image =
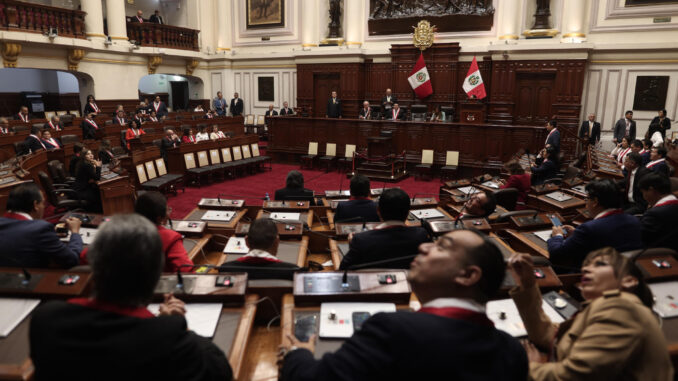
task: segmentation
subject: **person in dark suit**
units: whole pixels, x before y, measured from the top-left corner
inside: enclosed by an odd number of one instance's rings
[[[75,177],[76,171],[76,169],[81,158],[82,151],[84,150],[84,146],[82,143],[78,142],[74,144],[73,149],[74,154],[73,155],[70,159],[69,164],[69,173],[71,177]]]
[[[390,112],[385,115],[388,115],[388,119],[395,120],[406,120],[406,111],[401,109],[398,104],[396,102]]]
[[[632,214],[642,214],[647,207],[647,203],[643,197],[639,187],[640,180],[651,171],[642,166],[642,157],[637,153],[632,152],[626,155],[624,165],[626,172],[625,178],[620,182],[620,188],[624,190],[623,197],[623,208],[625,213]]]
[[[159,24],[165,24],[163,19],[160,15],[158,10],[155,10],[154,14],[150,16],[149,21],[149,22]]]
[[[636,217],[625,213],[621,209],[618,186],[610,178],[601,180],[593,180],[584,187],[588,195],[586,199],[586,208],[591,216],[595,216],[593,220],[586,222],[575,228],[569,225],[557,226],[552,227],[552,237],[546,242],[551,261],[558,272],[557,266],[575,267],[579,269],[583,260],[589,252],[605,247],[610,246],[621,252],[638,249],[642,247],[640,231],[640,224]]]
[[[641,236],[643,243],[646,247],[667,247],[672,249],[678,251],[678,228],[676,222],[676,216],[678,216],[678,198],[671,193],[671,186],[669,178],[662,174],[653,172],[643,177],[639,183],[639,187],[645,200],[650,205],[641,218]]]
[[[30,117],[27,106],[21,106],[20,108],[20,112],[14,115],[14,119],[16,120],[20,120],[25,123],[29,123],[30,121]]]
[[[43,125],[43,129],[46,130],[52,130],[59,131],[63,130],[63,124],[60,120],[59,116],[55,115],[53,116],[52,116],[48,122]]]
[[[160,149],[162,158],[167,162],[167,150],[169,149],[178,147],[181,143],[181,140],[176,133],[171,129],[165,130],[165,135],[161,141],[161,145]]]
[[[582,123],[579,132],[579,137],[582,138],[587,139],[589,144],[595,147],[600,140],[601,131],[600,127],[600,123],[595,121],[596,114],[592,113],[588,115],[588,120]]]
[[[294,115],[294,110],[291,108],[289,106],[287,101],[285,101],[283,102],[283,106],[280,110],[279,115],[284,116],[290,116]]]
[[[396,188],[385,190],[380,197],[378,207],[379,213],[384,222],[372,230],[349,236],[349,250],[343,258],[339,268],[343,270],[359,265],[377,261],[406,256],[410,254],[415,254],[419,245],[429,240],[426,229],[419,227],[407,227],[405,222],[409,214],[410,204],[410,198],[403,190]],[[408,269],[411,261],[406,259],[391,263],[372,266],[382,268],[399,268]]]
[[[666,158],[667,152],[666,148],[662,147],[652,147],[650,153],[650,161],[646,164],[646,168],[650,169],[655,172],[664,174],[669,177],[669,168],[666,162]]]
[[[303,173],[293,170],[287,174],[286,181],[286,187],[276,190],[274,198],[279,201],[310,201],[310,206],[315,206],[314,197],[313,199],[314,193],[312,190],[304,188],[304,182]]]
[[[86,209],[91,212],[102,212],[102,207],[99,189],[97,183],[101,178],[102,163],[94,158],[92,151],[88,149],[84,149],[81,153],[81,160],[78,162],[75,173],[75,181],[72,188],[77,192],[79,198],[87,202]]]
[[[389,88],[387,88],[384,97],[382,97],[381,102],[382,113],[385,115],[390,115],[393,107],[398,101],[396,97],[392,95],[392,90]]]
[[[14,128],[9,126],[9,123],[8,119],[4,117],[0,117],[0,135],[11,135],[15,134],[15,132]]]
[[[30,135],[24,140],[24,144],[26,148],[31,152],[35,152],[46,148],[41,139],[41,131],[40,127],[32,126],[30,131]]]
[[[62,147],[62,145],[59,141],[59,140],[52,137],[51,135],[51,131],[49,130],[43,130],[41,140],[46,149],[50,150],[53,149],[58,149]]]
[[[368,101],[364,101],[363,104],[363,108],[360,109],[359,114],[359,119],[363,119],[368,120],[372,118],[371,107],[370,109],[370,104]]]
[[[97,116],[100,112],[100,110],[97,104],[93,95],[88,95],[87,98],[87,102],[85,106],[83,111],[83,115],[93,114]]]
[[[505,266],[499,249],[484,235],[476,231],[459,229],[448,233],[433,243],[422,244],[407,277],[422,307],[418,312],[401,311],[392,313],[378,313],[371,317],[335,353],[326,353],[318,360],[314,359],[315,335],[307,342],[301,342],[292,334],[283,341],[279,359],[281,381],[306,380],[435,380],[446,379],[484,381],[495,380],[526,380],[528,369],[526,352],[518,341],[506,333],[495,328],[486,315],[484,305],[499,289],[505,274]]]
[[[625,118],[623,118],[617,121],[614,127],[613,138],[613,143],[616,144],[620,143],[623,137],[628,136],[631,141],[635,140],[636,134],[636,122],[632,120],[633,116],[633,111],[627,110],[625,114]]]
[[[276,224],[271,218],[258,218],[250,226],[245,242],[250,251],[247,254],[233,261],[227,262],[220,266],[220,271],[229,272],[248,272],[248,279],[275,279],[292,280],[295,272],[302,270],[296,264],[284,262],[277,258],[277,254],[280,241]]]
[[[187,328],[185,303],[167,293],[156,317],[146,307],[151,300],[162,271],[162,243],[156,227],[141,215],[114,215],[110,221],[101,226],[88,254],[92,269],[93,297],[47,302],[36,309],[31,317],[29,339],[36,380],[53,379],[87,380],[93,377],[101,380],[142,379],[172,379],[231,380],[232,371],[225,355],[209,338],[202,337]],[[111,366],[111,358],[116,358],[117,366]],[[73,359],[78,359],[78,366],[73,367]]]
[[[267,111],[265,112],[265,116],[278,116],[278,113],[274,108],[273,104],[270,104]]]
[[[327,105],[326,118],[342,118],[342,106],[341,101],[338,97],[336,91],[332,91],[330,99],[328,101]]]
[[[652,143],[650,139],[643,139],[642,141],[641,139],[642,145],[642,149],[638,152],[641,156],[643,159],[643,163],[644,167],[650,160],[651,151]]]
[[[83,140],[93,139],[92,140],[96,139],[96,133],[100,128],[94,120],[93,118],[95,114],[93,113],[88,113],[81,123],[81,127],[83,136]],[[114,123],[115,125],[115,119],[118,118],[114,118]],[[123,119],[124,121],[124,116]]]
[[[553,146],[542,150],[534,165],[531,168],[531,177],[532,185],[538,185],[542,184],[547,180],[555,177],[558,172],[559,168],[557,160],[557,153]]]
[[[560,150],[560,133],[557,128],[557,122],[554,120],[550,120],[546,126],[548,133],[545,143],[545,148],[552,147],[555,151],[556,158]]]
[[[118,110],[115,117],[113,118],[112,122],[114,125],[127,126],[127,124],[131,121],[125,117],[125,113],[124,110]]]
[[[71,234],[69,241],[65,243],[60,240],[56,233],[53,225],[43,219],[45,204],[44,196],[39,187],[33,183],[25,183],[11,190],[7,202],[7,212],[0,220],[0,266],[5,267],[45,268],[51,265],[56,265],[62,268],[69,268],[78,265],[79,254],[83,247],[81,236],[79,235],[81,220],[74,218],[65,219],[66,225]]]
[[[117,159],[112,151],[111,142],[107,139],[103,139],[99,148],[98,156],[100,161],[105,165],[111,165],[111,167],[115,167],[119,163]]]
[[[666,117],[666,111],[667,110],[663,109],[658,111],[658,116],[654,117],[650,123],[650,126],[657,124],[659,127],[659,131],[661,134],[663,140],[666,140],[666,131],[671,128],[671,124],[670,119]]]
[[[168,110],[166,105],[163,101],[162,103],[160,96],[156,96],[154,101],[152,105],[151,105],[153,109],[156,113],[157,117],[162,119],[168,115]]]
[[[236,91],[234,94],[234,98],[230,100],[230,105],[229,109],[232,116],[238,116],[242,115],[244,107],[243,101],[240,97],[239,99],[239,95]]]
[[[135,16],[134,16],[130,18],[130,22],[135,23],[142,23],[146,21],[143,18],[143,12],[142,10],[138,10]]]
[[[345,220],[356,221],[357,218],[360,222],[379,222],[380,219],[377,208],[377,204],[369,198],[370,190],[370,180],[365,176],[357,174],[353,176],[350,182],[350,191],[351,197],[350,201],[338,202],[336,212],[334,218],[335,223]]]

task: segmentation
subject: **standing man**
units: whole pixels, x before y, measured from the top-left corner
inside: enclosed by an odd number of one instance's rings
[[[43,129],[50,130],[60,131],[63,129],[63,125],[60,121],[60,120],[59,116],[55,115],[51,117],[51,118],[43,127]]]
[[[265,116],[277,116],[278,114],[279,113],[275,110],[274,109],[274,105],[272,104],[270,104],[267,111],[265,112]]]
[[[89,113],[81,123],[81,125],[83,136],[83,140],[90,139],[96,139],[96,132],[99,128],[97,124],[93,118],[96,113]]]
[[[385,96],[382,98],[381,103],[384,115],[390,115],[392,109],[394,105],[398,102],[396,97],[392,95],[392,91],[389,87],[388,89],[387,87]]]
[[[290,116],[295,114],[294,113],[293,109],[289,108],[288,103],[289,102],[285,101],[283,103],[283,109],[282,107],[278,115],[284,116],[286,115]]]
[[[359,119],[363,119],[367,120],[371,118],[371,116],[372,118],[370,105],[368,101],[364,101],[363,104],[363,108],[360,110],[359,115]]]
[[[167,116],[168,114],[168,110],[166,105],[163,101],[162,103],[160,96],[156,96],[153,104],[152,105],[153,109],[156,113],[156,116],[161,119]]]
[[[29,113],[28,112],[28,108],[25,106],[21,106],[20,111],[18,114],[16,114],[14,119],[16,120],[20,120],[25,123],[29,123],[30,119]]]
[[[628,136],[631,141],[635,140],[636,132],[636,122],[632,120],[633,116],[633,111],[627,110],[625,114],[625,118],[623,118],[617,121],[614,127],[613,140],[613,144],[619,144],[624,136]]]
[[[593,112],[588,115],[588,120],[582,123],[579,133],[579,137],[588,139],[588,143],[592,146],[596,146],[600,139],[601,130],[600,129],[600,123],[595,121],[596,116]]]
[[[163,20],[162,16],[159,15],[159,11],[157,10],[155,10],[154,14],[150,16],[149,21],[149,22],[154,23],[160,24],[164,24],[164,20]]]
[[[144,21],[143,16],[143,12],[142,10],[138,10],[136,15],[135,16],[131,18],[131,22],[136,23],[143,23]]]
[[[244,108],[242,99],[239,98],[239,95],[236,91],[234,94],[234,98],[231,100],[230,105],[230,111],[232,116],[240,116],[242,113]]]
[[[328,101],[327,105],[326,118],[342,118],[341,101],[337,96],[337,92],[332,90],[331,97]]]
[[[226,103],[225,99],[223,99],[222,93],[220,90],[218,93],[217,91],[217,96],[213,101],[213,107],[216,111],[216,113],[220,116],[225,116],[226,114]]]
[[[556,156],[559,152],[560,148],[560,133],[557,129],[557,122],[554,120],[552,120],[547,123],[546,128],[548,132],[547,138],[545,142],[545,148],[553,147],[554,148]]]

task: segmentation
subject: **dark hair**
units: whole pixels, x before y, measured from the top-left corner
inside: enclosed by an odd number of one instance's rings
[[[666,109],[662,109],[658,111],[662,112],[662,114],[665,118],[667,113]]]
[[[305,187],[304,186],[304,181],[303,174],[300,172],[296,170],[291,170],[293,171],[288,172],[286,179],[286,187],[288,188],[292,188],[296,189]]]
[[[631,110],[627,110],[624,115],[626,115],[630,113],[631,114],[633,114],[633,111]]]
[[[182,131],[183,136],[189,136],[190,134],[190,129],[188,128],[184,128]]]
[[[585,188],[589,198],[596,198],[599,204],[606,209],[613,208],[617,208],[620,206],[619,191],[616,183],[609,179],[603,179],[599,180],[594,180],[588,183]]]
[[[260,218],[251,223],[247,236],[247,240],[249,248],[252,249],[266,250],[271,247],[278,236],[278,232],[276,224],[271,218]]]
[[[515,161],[509,161],[505,166],[510,175],[520,175],[525,173],[525,169],[521,166],[519,162]]]
[[[78,142],[74,144],[73,149],[74,154],[80,153],[85,147],[82,143]]]
[[[496,197],[494,193],[490,191],[486,191],[483,193],[485,193],[487,200],[483,205],[482,207],[484,211],[484,213],[483,217],[487,217],[495,211],[497,203],[497,201]]]
[[[145,217],[154,224],[159,224],[162,219],[167,215],[167,199],[160,193],[155,191],[151,192],[150,191],[142,194],[137,198],[135,205],[135,213]]]
[[[643,144],[643,146],[645,146],[652,147],[653,143],[650,138],[646,138],[642,140]]]
[[[94,96],[90,94],[90,95],[87,96],[87,101],[88,103],[91,97],[92,101],[96,100],[95,99]]]
[[[102,148],[107,149],[111,149],[111,143],[109,139],[103,139],[101,142],[100,149]]]
[[[368,197],[370,192],[370,182],[369,178],[363,175],[357,174],[353,176],[350,182],[350,194],[355,197]]]
[[[638,165],[636,166],[642,166],[643,159],[642,159],[641,155],[635,152],[629,152],[625,157],[633,161]]]
[[[27,183],[18,186],[10,191],[6,206],[7,210],[15,212],[31,213],[33,211],[35,202],[42,202],[43,197],[39,187],[33,183]]]
[[[477,285],[478,289],[476,299],[480,302],[486,302],[494,296],[502,285],[506,271],[506,265],[502,253],[493,241],[492,241],[483,233],[474,229],[464,229],[472,232],[482,239],[482,243],[474,247],[466,248],[466,261],[468,265],[474,265],[479,267],[482,271],[482,275]]]
[[[134,214],[114,216],[100,227],[96,237],[88,253],[88,259],[92,267],[94,283],[94,293],[97,300],[123,306],[135,307],[148,303],[152,297],[163,267],[164,257],[162,250],[162,243],[156,227],[145,218]]]
[[[548,124],[555,128],[557,127],[557,121],[555,120],[549,120]]]
[[[555,148],[556,147],[551,146],[546,148],[545,149],[546,153],[548,157],[551,161],[557,162],[558,158],[557,157],[557,152]]]
[[[410,199],[407,193],[401,189],[397,188],[385,189],[379,199],[378,208],[382,218],[384,221],[391,220],[405,221],[409,213],[410,205]]]
[[[141,127],[139,123],[134,119],[130,119],[129,124],[128,122],[127,128],[129,129],[133,128],[132,124],[133,124],[137,127],[135,128],[139,128]]]
[[[658,147],[653,147],[653,149],[656,149],[658,154],[663,158],[665,158],[667,155],[667,151],[665,147],[660,146]]]
[[[638,185],[640,190],[647,190],[651,187],[661,194],[671,194],[671,186],[670,179],[665,174],[652,171],[641,178]]]
[[[635,139],[631,144],[631,145],[636,147],[641,148],[643,147],[643,144],[641,140],[637,139]]]
[[[41,132],[41,127],[37,126],[32,126],[30,132],[31,134],[36,135]]]

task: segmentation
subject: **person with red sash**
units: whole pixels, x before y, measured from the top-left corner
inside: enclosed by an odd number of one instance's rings
[[[163,262],[162,243],[156,227],[144,217],[135,214],[114,216],[99,227],[96,240],[90,247],[88,258],[92,268],[93,297],[47,302],[38,307],[32,314],[29,334],[31,358],[35,369],[34,380],[125,380],[129,379],[166,380],[232,380],[232,370],[225,355],[210,338],[200,336],[187,328],[186,307],[182,301],[167,293],[161,306],[157,317],[147,308],[161,275]]]
[[[168,110],[166,105],[163,101],[162,103],[160,96],[156,96],[152,106],[153,111],[155,111],[158,118],[162,119],[168,115]]]
[[[363,175],[357,174],[352,177],[350,183],[350,200],[338,202],[334,219],[335,223],[347,220],[354,222],[377,222],[381,221],[378,212],[376,203],[369,198],[370,190],[370,179]]]
[[[93,95],[88,95],[87,98],[87,102],[84,108],[84,110],[83,115],[94,114],[95,116],[99,114],[100,110],[96,103],[95,99]]]
[[[515,161],[510,161],[505,166],[505,168],[508,172],[510,176],[507,180],[500,180],[500,189],[513,188],[517,189],[518,193],[516,206],[516,210],[522,210],[527,209],[526,205],[529,193],[531,189],[531,174],[526,172],[519,162]]]
[[[625,213],[621,209],[620,191],[616,183],[609,179],[590,181],[585,188],[587,194],[585,207],[589,214],[595,218],[580,225],[576,229],[570,225],[556,226],[552,227],[552,236],[547,242],[549,258],[557,272],[568,272],[574,268],[579,268],[588,253],[601,248],[610,246],[621,252],[634,250],[642,248],[640,223],[636,217]]]
[[[25,123],[29,123],[30,121],[30,117],[27,106],[21,106],[20,108],[20,112],[16,114],[14,119],[16,120],[20,120]]]
[[[197,143],[197,140],[194,134],[194,133],[193,129],[189,128],[185,128],[184,130],[183,128],[183,134],[181,140],[182,143]]]
[[[407,278],[422,307],[418,312],[403,311],[373,314],[335,353],[326,353],[318,360],[314,359],[315,335],[307,342],[302,342],[292,335],[283,340],[279,355],[282,381],[301,380],[469,380],[477,381],[492,380],[526,380],[528,370],[526,353],[518,341],[503,331],[497,330],[486,315],[485,304],[499,289],[505,276],[505,264],[499,249],[484,234],[474,230],[459,229],[446,234],[433,243],[421,244],[418,255],[413,261]]]
[[[650,151],[650,161],[646,164],[646,168],[658,173],[664,174],[669,176],[669,168],[667,164],[665,159],[667,155],[667,150],[663,147],[652,147]]]
[[[136,139],[145,134],[145,131],[142,129],[140,124],[135,119],[131,119],[127,125],[127,129],[125,134],[125,138],[128,150],[132,149],[131,148],[131,140]]]
[[[9,126],[9,122],[7,118],[3,117],[0,117],[0,135],[12,135],[16,134],[14,128]]]
[[[83,140],[91,139],[92,140],[96,139],[96,135],[97,131],[101,128],[94,120],[95,113],[88,113],[81,123],[81,125],[83,136]]]
[[[115,125],[125,126],[129,123],[129,119],[125,118],[125,114],[124,110],[120,109],[119,108],[116,112],[116,116],[113,118],[112,123]]]
[[[67,227],[71,234],[68,242],[62,242],[57,235],[53,225],[43,219],[45,204],[44,195],[35,183],[27,183],[14,188],[10,193],[7,202],[7,212],[0,219],[0,267],[7,267],[48,268],[48,266],[55,265],[62,268],[69,268],[78,265],[78,255],[82,251],[83,243],[79,233],[81,224],[81,220],[74,218],[68,218],[65,222]]]
[[[135,23],[144,23],[145,21],[143,18],[143,12],[142,10],[138,10],[136,15],[130,18],[130,22]]]
[[[61,143],[56,139],[51,136],[51,131],[49,130],[43,130],[41,140],[44,146],[49,150],[54,149],[58,149],[62,147]]]
[[[544,147],[547,148],[551,147],[555,150],[556,156],[560,151],[560,133],[557,127],[557,120],[551,120],[546,124],[546,129],[548,132],[547,138],[546,138]]]
[[[60,117],[54,114],[48,122],[43,125],[43,129],[46,130],[50,130],[59,131],[63,130],[63,123],[60,122]]]
[[[280,241],[276,224],[271,218],[259,218],[252,223],[245,239],[238,239],[249,248],[249,252],[245,255],[233,261],[227,262],[220,267],[220,271],[231,272],[248,272],[248,279],[275,279],[292,280],[295,272],[302,270],[295,264],[281,261],[277,256]]]
[[[406,120],[406,111],[405,111],[400,108],[398,103],[395,103],[390,113],[390,118],[388,119],[391,119],[395,121],[400,120]]]
[[[41,150],[48,149],[43,143],[41,139],[42,132],[40,127],[36,126],[32,126],[30,131],[30,135],[23,141],[25,147],[31,152],[35,152]]]
[[[667,247],[678,251],[678,224],[676,224],[676,218],[678,215],[678,198],[671,193],[671,184],[669,178],[663,174],[654,172],[645,176],[640,180],[639,185],[640,191],[647,202],[649,206],[641,218],[641,235],[643,243],[647,247]]]

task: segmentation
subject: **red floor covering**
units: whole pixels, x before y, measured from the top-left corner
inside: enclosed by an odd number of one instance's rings
[[[200,187],[187,187],[185,193],[179,192],[178,196],[168,196],[168,203],[172,210],[172,217],[179,219],[183,218],[194,209],[201,198],[214,198],[220,193],[234,195],[245,199],[247,205],[262,205],[262,199],[267,192],[273,200],[275,190],[284,187],[286,175],[290,170],[299,169],[299,165],[277,164],[272,164],[273,170],[243,177],[237,179],[218,182]],[[335,171],[327,173],[320,170],[306,170],[301,170],[305,180],[305,187],[313,190],[318,194],[328,190],[338,190],[341,183],[342,189],[349,189],[349,180],[345,178],[345,174],[339,173]],[[417,194],[437,194],[440,186],[440,179],[414,181],[414,177],[410,177],[395,184],[386,183],[386,187],[397,186],[406,191],[411,197]],[[378,188],[385,185],[381,182],[372,182],[371,188]],[[229,198],[229,196],[222,196],[222,198]]]

